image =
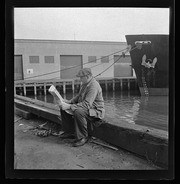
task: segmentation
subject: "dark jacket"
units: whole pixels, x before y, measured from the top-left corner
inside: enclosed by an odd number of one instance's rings
[[[100,85],[95,79],[96,78],[92,78],[87,84],[84,84],[82,85],[78,95],[71,99],[71,103],[72,103],[71,107],[72,111],[76,110],[77,108],[81,108],[85,109],[89,111],[89,115],[98,118],[103,119],[105,114],[104,103],[103,97],[102,94],[102,89]]]

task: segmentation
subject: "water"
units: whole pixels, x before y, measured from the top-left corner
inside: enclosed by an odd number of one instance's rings
[[[119,123],[123,121],[123,122],[142,125],[151,128],[159,129],[161,130],[168,131],[168,96],[157,96],[143,97],[138,94],[140,93],[130,92],[124,92],[118,91],[114,92],[110,91],[112,92],[103,92],[103,95],[105,103],[105,109],[106,113],[105,118],[106,119],[111,121],[112,119]],[[29,97],[44,101],[48,103],[55,103],[54,99],[53,99],[52,95],[49,94],[45,96],[41,95],[36,96],[29,95]],[[76,94],[68,93],[64,95],[62,94],[61,94],[63,98],[70,99]]]

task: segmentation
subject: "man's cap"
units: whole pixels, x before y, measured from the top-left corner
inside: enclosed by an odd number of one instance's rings
[[[88,75],[92,75],[91,69],[89,68],[84,68],[80,70],[76,76],[79,77],[87,76]]]

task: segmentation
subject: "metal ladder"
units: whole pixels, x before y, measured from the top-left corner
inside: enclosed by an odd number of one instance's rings
[[[148,89],[145,78],[143,68],[142,70],[142,81],[144,92],[145,95],[148,96],[149,96],[149,92]]]
[[[149,93],[148,88],[146,83],[145,78],[146,77],[142,76],[142,81],[144,92],[146,96],[149,96]]]

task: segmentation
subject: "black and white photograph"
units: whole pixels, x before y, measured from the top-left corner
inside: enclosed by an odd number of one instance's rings
[[[170,39],[171,11],[170,7],[20,7],[13,7],[13,59],[13,88],[14,95],[13,116],[14,120],[13,127],[13,169],[23,171],[34,170],[47,171],[97,171],[126,171],[168,171],[169,167],[173,168],[173,162],[170,162],[170,134],[170,100],[170,64],[174,62],[170,52],[171,43]],[[144,176],[140,174],[139,179]],[[8,86],[5,87],[8,93]],[[87,176],[84,178],[92,178]]]

